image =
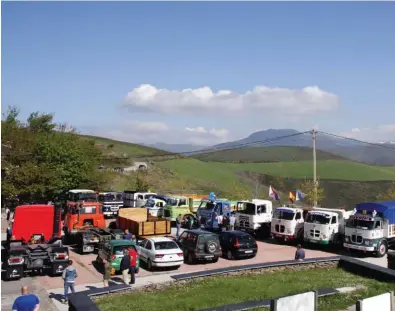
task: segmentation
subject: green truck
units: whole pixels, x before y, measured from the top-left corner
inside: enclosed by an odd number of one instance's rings
[[[110,264],[115,274],[116,273],[120,272],[120,264],[123,254],[124,249],[131,247],[138,253],[137,247],[135,243],[129,240],[113,240],[102,243],[99,247],[98,254],[96,260],[96,265],[103,265],[103,260],[107,260]],[[139,258],[137,258],[136,267],[136,274],[139,270]]]
[[[180,196],[169,197],[165,206],[164,209],[163,217],[171,221],[176,221],[177,215],[181,214],[183,218],[188,215],[195,215],[201,201],[196,199]]]

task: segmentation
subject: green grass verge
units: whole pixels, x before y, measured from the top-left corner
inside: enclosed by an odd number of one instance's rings
[[[214,153],[199,155],[195,157],[203,161],[220,162],[247,162],[251,163],[256,162],[280,162],[303,161],[311,161],[313,157],[313,153],[311,148],[305,147],[281,146],[274,146],[272,147],[260,147],[244,148],[228,150],[218,151]],[[347,160],[340,156],[319,150],[317,150],[317,159],[322,160]]]
[[[311,179],[313,176],[313,168],[312,161],[287,162],[269,163],[242,163],[238,164],[215,162],[205,162],[194,159],[177,159],[157,163],[182,175],[203,180],[208,180],[222,184],[230,183],[234,176],[234,172],[247,171],[262,173],[269,175],[301,179]],[[324,161],[317,161],[317,167],[318,177],[321,179],[344,180],[349,181],[367,181],[390,180],[395,180],[395,171],[393,167],[388,167],[374,166],[343,160],[326,160]]]
[[[279,272],[267,273],[260,275],[249,275],[230,277],[222,277],[210,278],[185,284],[176,284],[162,290],[150,292],[137,292],[105,297],[97,301],[98,306],[101,311],[123,310],[128,311],[143,311],[148,310],[153,311],[170,310],[175,311],[196,310],[229,304],[250,301],[258,301],[286,295],[289,295],[322,288],[336,288],[348,286],[365,285],[366,289],[347,295],[340,295],[319,299],[319,311],[328,311],[343,310],[354,304],[356,300],[395,290],[395,283],[385,283],[355,275],[338,268],[318,268],[309,270],[293,271],[286,270]]]

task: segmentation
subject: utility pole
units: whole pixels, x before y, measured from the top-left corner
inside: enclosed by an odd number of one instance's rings
[[[317,206],[317,178],[316,159],[316,132],[314,128],[312,132],[313,146],[313,173],[314,193],[314,206]]]
[[[258,195],[259,181],[259,176],[257,176],[256,183],[255,195],[255,199],[258,199]]]

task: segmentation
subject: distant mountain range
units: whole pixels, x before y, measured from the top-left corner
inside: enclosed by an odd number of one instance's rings
[[[189,152],[194,152],[198,153],[199,150],[210,148],[216,149],[239,148],[281,146],[289,146],[312,147],[312,136],[310,133],[297,135],[301,132],[291,129],[268,129],[270,130],[259,131],[254,133],[243,139],[231,142],[224,143],[213,146],[202,146],[183,144],[174,145],[168,144],[155,144],[150,146],[170,152],[182,153]],[[395,165],[395,148],[395,144],[393,141],[387,142],[379,142],[380,146],[363,144],[352,140],[335,137],[318,133],[316,140],[316,148],[328,152],[359,162],[370,164],[387,166],[391,165]],[[295,135],[281,139],[275,139],[276,137]],[[388,148],[383,147],[388,146]]]

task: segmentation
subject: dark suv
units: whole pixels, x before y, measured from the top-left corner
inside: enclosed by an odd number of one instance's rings
[[[189,264],[193,264],[197,261],[202,260],[216,262],[218,261],[218,259],[222,254],[219,238],[217,234],[211,232],[198,229],[199,230],[187,230],[182,233],[179,238],[175,240],[180,247],[183,251],[184,261]]]
[[[226,231],[219,234],[220,243],[224,257],[229,259],[252,258],[256,256],[258,249],[257,243],[251,235],[245,232],[239,231]]]

